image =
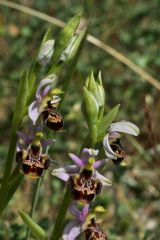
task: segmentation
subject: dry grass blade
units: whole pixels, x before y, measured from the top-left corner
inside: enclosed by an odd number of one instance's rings
[[[122,63],[128,67],[140,76],[145,80],[155,87],[156,89],[160,90],[160,82],[155,78],[149,74],[144,70],[137,65],[128,58],[121,53],[116,50],[107,44],[106,44],[98,39],[91,35],[88,35],[88,36],[87,40],[94,45],[103,50]],[[5,0],[0,0],[0,4],[14,9],[39,18],[54,24],[60,27],[62,27],[66,24],[64,22],[56,18],[52,17],[48,15],[38,11],[22,5]]]

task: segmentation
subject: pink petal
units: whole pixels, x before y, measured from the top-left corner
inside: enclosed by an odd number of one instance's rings
[[[112,139],[117,139],[121,137],[121,135],[117,132],[110,132],[109,135],[109,140]]]
[[[87,161],[89,157],[93,157],[97,156],[99,151],[94,149],[92,149],[84,148],[82,151],[81,158],[85,164],[86,162],[87,164]]]
[[[21,131],[17,131],[17,134],[19,138],[17,149],[17,150],[20,149],[27,148],[29,144],[34,140],[30,138],[30,136]],[[23,141],[20,141],[21,140]]]
[[[102,182],[102,186],[111,186],[112,184],[112,182],[104,176],[97,171],[95,173],[95,177],[101,181]]]
[[[89,211],[89,206],[91,205],[87,204],[86,204],[83,209],[82,211],[81,218],[80,220],[84,222]]]
[[[96,169],[106,164],[106,159],[102,159],[104,160],[97,160],[93,165],[94,169]]]
[[[139,128],[134,124],[130,122],[123,121],[119,121],[121,122],[113,123],[111,124],[109,130],[111,132],[120,132],[135,135],[133,136],[137,136],[139,133]]]
[[[32,102],[29,107],[28,111],[30,119],[32,120],[34,125],[35,125],[36,122],[39,116],[38,105],[39,107],[39,103],[36,99],[36,101]]]
[[[40,96],[40,99],[43,94],[44,96],[43,89],[45,85],[49,85],[50,87],[51,83],[52,83],[56,80],[56,76],[57,75],[53,74],[48,76],[44,79],[42,80],[41,81],[37,90],[36,95],[37,100]],[[47,88],[47,90],[50,90],[50,88]],[[48,93],[47,91],[46,95]]]
[[[59,169],[55,169],[52,171],[52,175],[59,178],[60,179],[66,182],[67,182],[69,178],[69,174],[67,173],[66,172],[64,168],[57,168]]]
[[[52,171],[52,175],[57,177],[62,180],[66,182],[68,181],[70,174],[73,174],[79,172],[79,168],[75,165],[67,165],[69,166],[58,168],[59,169],[55,169]]]
[[[82,159],[81,159],[77,156],[75,154],[69,153],[69,157],[80,167],[83,167],[84,165],[84,163]]]
[[[41,142],[43,148],[44,146],[44,148],[55,143],[57,141],[54,139],[48,139],[46,140],[42,139]]]
[[[71,214],[75,216],[75,218],[81,222],[83,224],[85,221],[87,215],[89,211],[89,204],[87,204],[83,207],[82,211],[80,211],[76,208],[75,204],[72,203],[69,208]]]
[[[79,219],[79,217],[81,213],[75,206],[76,205],[72,203],[69,208],[69,210],[72,215],[76,217],[76,219]]]
[[[108,134],[104,137],[103,141],[103,145],[105,152],[106,156],[108,157],[106,158],[113,159],[117,159],[117,157],[115,153],[113,151],[110,146],[109,139],[109,134]]]
[[[41,92],[41,96],[40,98],[39,96],[40,100],[48,94],[51,89],[51,86],[46,86]]]
[[[82,231],[82,227],[79,221],[75,220],[71,221],[66,225],[66,226],[63,232],[62,239],[65,240],[75,240],[77,237]]]

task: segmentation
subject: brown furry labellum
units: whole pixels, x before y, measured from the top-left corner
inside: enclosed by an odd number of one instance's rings
[[[62,130],[63,128],[63,121],[62,117],[60,113],[56,111],[56,108],[49,106],[51,107],[46,107],[42,113],[43,121],[46,126],[53,131],[57,132]]]
[[[107,240],[108,238],[108,236],[104,233],[102,229],[98,223],[96,223],[94,219],[91,219],[91,222],[87,227],[85,231],[85,239],[88,240]]]
[[[37,145],[32,144],[29,148],[28,150],[22,150],[17,152],[16,155],[16,160],[20,165],[20,171],[25,175],[33,179],[35,179],[43,176],[45,170],[48,169],[49,165],[50,165],[50,161],[47,154],[41,154],[39,146]]]
[[[72,198],[77,201],[79,201],[85,204],[89,203],[93,200],[96,195],[100,194],[102,188],[102,184],[99,180],[94,177],[94,174],[92,170],[83,169],[80,174],[77,174],[71,175],[68,181],[68,185],[71,191]]]
[[[119,139],[109,145],[111,146],[111,147],[114,153],[115,153],[117,157],[116,161],[115,159],[112,159],[113,163],[116,165],[122,164],[121,163],[124,159],[126,155],[125,151],[122,145],[121,144]]]

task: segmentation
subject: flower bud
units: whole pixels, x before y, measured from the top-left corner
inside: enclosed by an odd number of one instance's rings
[[[92,71],[86,82],[86,87],[94,96],[99,107],[100,107],[104,106],[105,98],[105,94],[104,89],[102,84],[101,73],[99,73],[97,81],[95,79],[93,75],[93,73]]]
[[[77,36],[73,36],[70,41],[67,47],[66,48],[62,53],[60,57],[60,61],[65,62],[67,59],[67,61],[71,59],[72,58],[72,54],[76,45],[77,41],[75,40],[77,40]]]
[[[44,66],[48,64],[50,61],[54,51],[54,48],[55,40],[51,39],[52,40],[48,40],[44,43],[42,45],[39,52],[37,59],[39,63],[39,64]]]
[[[83,88],[83,92],[84,108],[84,114],[89,127],[91,126],[89,125],[95,125],[97,123],[98,113],[98,105],[94,96],[86,87]]]
[[[96,81],[93,75],[93,71],[88,78],[87,78],[85,86],[83,89],[83,107],[84,113],[88,126],[90,134],[89,134],[92,142],[94,145],[97,141],[97,126],[99,121],[103,116],[104,109],[105,95],[103,87],[100,73],[99,72],[98,80]]]

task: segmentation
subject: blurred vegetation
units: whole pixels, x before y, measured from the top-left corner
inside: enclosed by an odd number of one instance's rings
[[[113,187],[105,190],[101,196],[97,198],[96,203],[103,205],[107,210],[103,217],[103,227],[109,234],[109,240],[133,240],[137,239],[146,240],[158,240],[160,235],[160,192],[159,183],[160,171],[159,167],[160,139],[159,125],[160,115],[160,96],[159,91],[117,60],[96,47],[87,42],[83,50],[76,72],[73,77],[65,103],[62,107],[62,112],[65,119],[65,126],[66,132],[62,133],[53,149],[49,149],[51,156],[62,164],[69,161],[67,152],[78,152],[85,135],[85,126],[83,117],[80,110],[81,104],[82,88],[86,77],[92,68],[96,74],[101,69],[106,92],[106,110],[119,103],[121,107],[117,120],[129,120],[137,124],[141,130],[141,134],[136,140],[129,137],[125,138],[128,154],[128,166],[124,168],[113,166],[111,162],[107,166],[107,176],[113,181]],[[90,33],[119,51],[145,70],[158,79],[160,72],[160,0],[139,1],[135,0],[130,1],[124,0],[115,1],[111,0],[92,0],[80,1],[68,0],[56,1],[46,0],[32,1],[21,0],[12,2],[20,3],[48,14],[66,22],[71,17],[80,11],[84,12],[83,24],[91,18]],[[21,73],[31,64],[31,60],[35,57],[42,37],[49,24],[41,19],[1,6],[0,17],[0,90],[0,126],[1,130],[0,147],[0,166],[3,170],[9,140],[12,114],[14,110],[15,99]],[[25,236],[25,228],[17,214],[18,208],[29,212],[34,182],[25,179],[11,202],[0,232],[0,239],[22,240]],[[40,225],[49,232],[53,224],[64,188],[64,184],[51,176],[52,167],[50,167],[43,184],[35,218]],[[54,30],[56,36],[58,29],[55,25]],[[3,174],[1,169],[0,178]]]

